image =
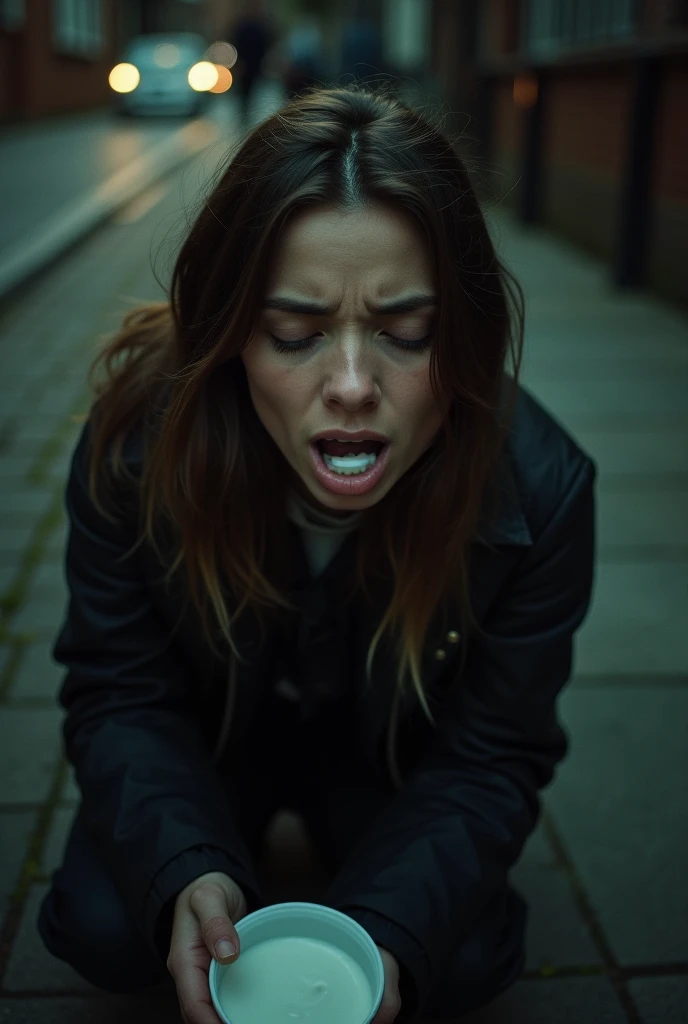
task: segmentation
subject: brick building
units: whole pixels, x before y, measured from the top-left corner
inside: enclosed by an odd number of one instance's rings
[[[109,99],[108,74],[116,55],[118,24],[116,0],[0,0],[0,120],[12,121],[103,105]]]
[[[494,191],[514,205],[522,221],[549,225],[610,262],[610,278],[619,285],[647,285],[680,302],[688,303],[684,269],[688,262],[688,60],[688,2],[682,0],[434,0],[433,68],[442,82],[452,108],[473,115],[469,130],[481,139],[481,162],[491,169]]]
[[[108,84],[108,74],[119,55],[124,41],[141,32],[176,31],[190,30],[212,35],[214,30],[233,9],[235,0],[0,0],[0,121],[16,121],[98,107],[110,102],[111,94]]]

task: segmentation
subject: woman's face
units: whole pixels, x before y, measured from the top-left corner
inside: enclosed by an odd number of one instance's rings
[[[388,207],[377,206],[344,213],[322,207],[299,212],[289,223],[276,256],[258,325],[242,356],[255,411],[294,472],[294,486],[312,503],[331,512],[344,513],[366,509],[380,500],[427,449],[439,430],[441,419],[430,385],[429,364],[435,294],[431,265],[424,237],[410,216]],[[355,432],[364,436],[355,443],[345,436]],[[381,437],[363,439],[372,433]]]

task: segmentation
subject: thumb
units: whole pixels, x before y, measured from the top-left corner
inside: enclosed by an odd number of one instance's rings
[[[216,883],[206,883],[193,890],[190,899],[190,906],[199,922],[203,940],[212,957],[224,964],[232,962],[240,953],[240,941],[232,920],[244,915],[232,890]]]

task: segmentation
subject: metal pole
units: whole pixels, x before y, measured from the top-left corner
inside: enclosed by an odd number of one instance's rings
[[[639,287],[645,280],[651,204],[651,188],[660,76],[659,63],[655,57],[643,55],[636,60],[633,72],[633,94],[628,127],[627,149],[621,190],[613,276],[614,285],[621,287]]]
[[[543,145],[545,77],[541,74],[537,74],[537,95],[533,103],[523,110],[524,122],[524,133],[521,184],[519,199],[519,215],[522,222],[528,224],[537,224],[541,216],[541,196],[543,173]]]

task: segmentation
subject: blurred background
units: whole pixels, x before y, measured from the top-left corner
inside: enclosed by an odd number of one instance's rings
[[[16,182],[30,192],[39,184],[39,135],[48,130],[51,152],[51,182],[34,207],[36,217],[68,198],[67,176],[75,192],[92,183],[92,175],[120,165],[171,128],[138,125],[125,131],[106,115],[216,114],[236,105],[242,115],[267,82],[291,94],[312,81],[393,75],[449,106],[457,130],[466,130],[477,141],[476,159],[490,167],[497,194],[505,196],[524,223],[547,223],[607,261],[612,279],[622,285],[649,284],[673,300],[685,300],[684,272],[687,253],[686,47],[688,38],[688,5],[685,0],[285,0],[279,2],[219,0],[0,0],[0,124],[4,124],[0,170],[4,203],[0,253],[28,226],[14,205],[24,201]],[[76,175],[60,158],[77,144],[80,158]],[[203,62],[215,65],[197,70],[192,89],[187,80],[190,67]],[[21,146],[12,127],[23,129]]]
[[[57,695],[63,674],[49,653],[65,609],[63,495],[70,458],[88,402],[85,372],[101,340],[134,304],[163,298],[176,252],[211,181],[251,127],[311,83],[383,82],[420,109],[438,114],[469,166],[499,252],[523,284],[527,306],[524,383],[598,464],[598,557],[592,608],[577,640],[572,680],[560,702],[572,749],[545,796],[543,818],[513,873],[531,908],[525,978],[471,1024],[677,1024],[688,1020],[688,803],[684,796],[688,771],[688,226],[688,2],[682,0],[147,0],[0,0],[0,1021],[58,1024],[150,1024],[177,1019],[174,1003],[102,996],[44,951],[35,931],[36,910],[61,854],[79,796],[62,756]],[[279,815],[260,866],[267,900],[321,898],[322,875],[297,818]]]

